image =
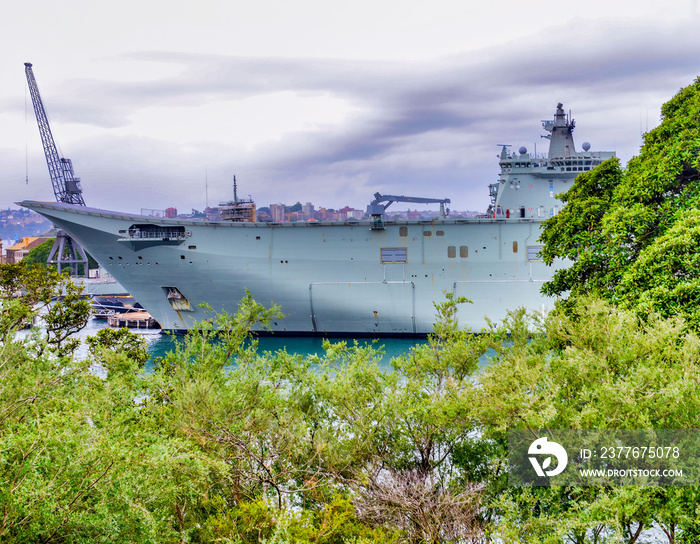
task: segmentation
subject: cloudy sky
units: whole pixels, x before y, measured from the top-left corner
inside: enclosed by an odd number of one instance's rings
[[[558,101],[573,113],[576,143],[590,142],[593,149],[615,150],[624,163],[638,152],[643,132],[658,125],[660,106],[700,74],[700,8],[695,0],[626,0],[469,2],[462,0],[198,0],[119,0],[25,0],[0,7],[0,208],[24,199],[54,199],[25,77],[24,62],[31,62],[61,155],[72,159],[88,206],[137,212],[144,208],[201,209],[232,197],[232,175],[237,175],[240,196],[250,194],[259,205],[312,201],[317,207],[365,207],[375,192],[452,199],[452,209],[484,210],[488,204],[487,185],[497,179],[497,143],[546,152],[540,121],[551,118]]]

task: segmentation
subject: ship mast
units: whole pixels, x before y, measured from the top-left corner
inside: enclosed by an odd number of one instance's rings
[[[549,154],[549,158],[554,158],[567,157],[575,154],[575,147],[572,133],[575,127],[575,121],[569,119],[565,113],[562,104],[558,102],[554,120],[542,121],[543,128],[551,133],[542,137],[550,140]]]

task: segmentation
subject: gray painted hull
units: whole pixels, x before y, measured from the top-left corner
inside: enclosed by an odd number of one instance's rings
[[[518,307],[547,310],[553,306],[553,300],[539,294],[542,283],[551,277],[553,269],[534,259],[541,222],[537,219],[484,219],[387,222],[384,229],[374,230],[370,222],[342,223],[216,223],[148,218],[60,203],[25,201],[20,204],[43,215],[74,237],[165,329],[184,330],[210,315],[198,305],[205,303],[215,311],[234,312],[247,289],[258,303],[279,305],[285,317],[272,324],[272,332],[299,334],[418,335],[431,333],[435,315],[434,301],[443,300],[445,291],[469,298],[473,303],[462,305],[457,316],[461,325],[479,331],[491,320],[499,320]],[[181,240],[164,239],[136,240],[126,234],[133,225],[149,223],[156,227],[183,227],[185,234]],[[393,247],[405,253],[406,263],[382,263],[384,251]],[[183,297],[179,301],[167,297],[174,289]]]

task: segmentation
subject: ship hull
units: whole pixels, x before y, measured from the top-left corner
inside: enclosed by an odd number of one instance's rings
[[[553,300],[540,294],[542,283],[550,278],[553,270],[536,258],[541,221],[533,219],[480,219],[389,222],[379,226],[371,222],[295,223],[217,223],[149,218],[59,203],[25,201],[20,204],[45,216],[79,242],[164,328],[181,331],[210,316],[202,305],[208,305],[214,311],[235,312],[242,297],[248,290],[256,301],[267,306],[277,304],[285,316],[271,324],[272,333],[325,335],[424,335],[432,331],[435,315],[434,302],[439,302],[448,293],[468,298],[472,303],[461,305],[458,315],[459,324],[479,332],[489,321],[498,321],[518,307],[545,311],[553,306]],[[134,232],[134,224],[142,229],[153,229],[154,236],[142,238],[146,232]],[[182,234],[172,237],[173,229]]]

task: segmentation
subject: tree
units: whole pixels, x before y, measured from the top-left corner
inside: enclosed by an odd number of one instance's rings
[[[28,266],[26,262],[20,260],[20,263],[0,265],[0,303],[2,310],[0,321],[0,341],[5,342],[12,339],[19,328],[30,325],[41,311],[48,307],[53,297],[58,294],[60,278],[56,271],[47,272],[45,268]]]
[[[91,306],[89,301],[82,296],[83,287],[79,287],[70,281],[62,282],[63,288],[58,300],[50,306],[46,314],[42,316],[47,337],[47,342],[53,352],[60,356],[72,355],[80,344],[80,340],[72,336],[86,326],[91,313]]]
[[[485,436],[496,437],[512,429],[694,429],[700,421],[700,374],[697,363],[700,356],[700,337],[690,332],[681,318],[667,319],[651,313],[644,322],[631,311],[618,308],[605,301],[579,297],[575,306],[551,313],[543,320],[528,317],[523,311],[511,315],[498,334],[508,342],[494,342],[495,357],[478,377],[480,386],[475,401],[476,417],[483,427]],[[491,506],[501,524],[496,529],[505,541],[540,542],[564,541],[585,542],[588,534],[607,535],[631,544],[655,521],[669,534],[696,535],[696,488],[594,487],[508,488],[493,489]]]
[[[85,326],[90,315],[90,303],[81,297],[82,290],[65,277],[43,266],[29,264],[23,260],[19,263],[0,265],[0,303],[2,310],[0,321],[0,341],[11,341],[18,328],[28,326],[38,319],[44,321],[47,346],[59,355],[72,354],[79,344],[79,340],[69,338],[71,334],[80,330]]]
[[[637,259],[630,265],[621,279],[618,288],[620,305],[625,308],[635,309],[643,317],[655,312],[667,317],[679,314],[683,315],[695,330],[700,330],[700,251],[700,210],[692,209],[682,214],[672,226],[641,251]]]
[[[483,535],[485,523],[482,514],[482,495],[484,480],[472,481],[464,477],[466,464],[455,463],[455,451],[464,454],[475,430],[473,406],[474,395],[473,380],[482,356],[491,346],[492,340],[489,335],[476,336],[458,326],[456,317],[458,305],[469,301],[447,294],[444,301],[435,304],[436,322],[426,345],[413,347],[408,354],[392,361],[393,373],[384,381],[380,414],[379,427],[373,434],[374,451],[355,486],[359,495],[358,507],[363,518],[401,528],[408,542],[461,542],[478,541]],[[360,433],[351,427],[353,436]]]
[[[592,171],[580,175],[570,190],[561,197],[566,204],[561,213],[545,222],[542,235],[544,262],[551,264],[557,259],[567,259],[571,266],[556,272],[542,290],[549,295],[567,294],[571,302],[582,295],[591,294],[647,315],[651,311],[687,317],[690,327],[698,324],[696,283],[700,278],[693,262],[692,249],[696,234],[696,219],[693,211],[700,205],[700,79],[683,89],[662,107],[662,123],[644,136],[644,144],[639,155],[630,160],[624,170],[615,159],[607,161]],[[663,278],[662,288],[656,289],[650,277]],[[643,267],[652,265],[654,273],[645,273]]]
[[[455,445],[465,441],[471,428],[471,378],[489,341],[487,337],[475,337],[456,326],[456,301],[451,298],[437,305],[437,324],[427,346],[415,349],[407,356],[394,362],[394,372],[378,368],[379,352],[372,346],[325,343],[326,355],[305,360],[285,353],[258,354],[249,336],[250,326],[256,322],[267,325],[278,310],[264,310],[247,295],[236,316],[219,315],[194,327],[181,348],[158,363],[151,382],[149,406],[175,435],[187,435],[202,454],[228,466],[226,476],[216,485],[216,513],[205,525],[221,537],[242,537],[239,510],[260,519],[260,527],[269,527],[255,538],[271,537],[281,520],[295,524],[288,514],[298,508],[314,519],[323,518],[339,496],[353,496],[357,513],[343,522],[344,532],[359,526],[385,535],[399,530],[411,542],[441,542],[478,538],[484,530],[480,512],[480,483],[456,482],[454,476],[462,472],[450,461]]]
[[[582,293],[605,294],[619,280],[608,249],[609,240],[603,228],[603,219],[613,206],[613,194],[622,177],[622,172],[618,159],[609,159],[591,171],[580,174],[571,188],[559,198],[566,204],[560,213],[545,222],[540,239],[544,244],[541,254],[545,263],[551,266],[555,259],[567,259],[571,261],[570,266],[555,271],[551,280],[545,283],[543,290],[548,295],[557,295],[569,290],[574,298]]]
[[[63,279],[44,267],[0,266],[1,335],[0,340],[0,542],[293,542],[323,544],[390,542],[436,543],[459,542],[587,543],[620,542],[636,544],[653,524],[673,543],[698,541],[698,488],[586,487],[508,488],[505,433],[510,429],[696,429],[700,424],[700,339],[680,317],[668,318],[650,310],[643,320],[634,312],[582,294],[568,307],[540,317],[519,310],[478,337],[460,328],[455,317],[459,300],[449,295],[436,305],[436,325],[426,344],[393,361],[391,369],[380,368],[378,347],[325,342],[325,355],[306,359],[283,352],[259,353],[251,331],[279,317],[279,309],[261,307],[247,292],[236,315],[214,315],[197,325],[175,351],[156,363],[153,373],[143,372],[147,356],[142,339],[125,330],[104,330],[88,341],[91,361],[76,361],[65,341],[79,309],[57,312],[53,337],[35,333],[20,341],[15,338],[17,316],[31,315],[35,304],[48,303]],[[677,232],[670,228],[665,243],[690,248]],[[80,305],[70,295],[55,305]],[[685,229],[693,232],[696,219],[691,213]],[[487,353],[491,363],[480,367]]]
[[[26,256],[22,259],[28,263],[42,265],[46,265],[48,257],[54,242],[56,238],[51,238],[43,242],[30,250]]]
[[[46,268],[21,264],[0,266],[0,321],[3,331],[0,340],[0,542],[164,542],[185,541],[198,530],[196,517],[188,514],[190,508],[196,509],[209,486],[211,476],[221,469],[210,459],[204,459],[188,449],[182,437],[170,436],[138,402],[146,392],[136,361],[126,364],[126,355],[143,355],[122,333],[116,339],[100,338],[99,360],[109,371],[107,381],[94,376],[91,363],[72,358],[73,341],[67,336],[84,314],[84,303],[69,283],[63,298],[51,303],[52,296],[62,294],[65,278]],[[39,329],[19,340],[15,333],[22,319],[38,313],[37,305],[49,306],[47,317],[48,335]]]

